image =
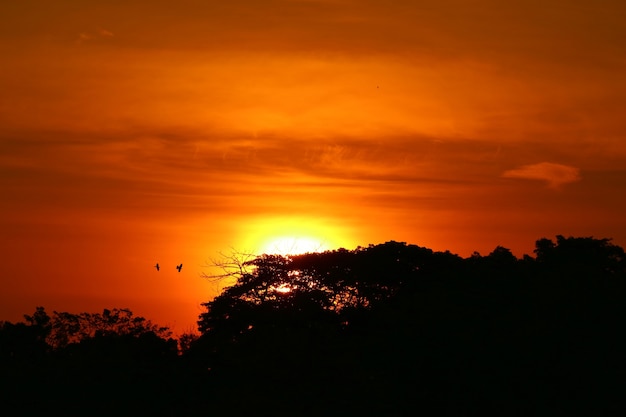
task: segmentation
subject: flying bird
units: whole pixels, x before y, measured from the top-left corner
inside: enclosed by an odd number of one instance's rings
[[[160,269],[160,267],[158,263],[156,263],[155,267],[158,272]]]
[[[176,269],[179,271],[177,272],[181,272],[181,270],[183,265],[181,262],[181,264],[176,266]]]

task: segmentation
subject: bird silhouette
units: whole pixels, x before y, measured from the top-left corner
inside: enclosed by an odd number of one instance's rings
[[[158,263],[156,263],[155,267],[158,272],[160,269],[160,267]]]
[[[176,266],[176,269],[179,271],[177,272],[181,272],[181,270],[183,265],[181,262],[181,264]]]

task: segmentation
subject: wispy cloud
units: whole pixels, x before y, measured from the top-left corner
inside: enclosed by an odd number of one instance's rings
[[[545,181],[550,188],[559,188],[563,185],[581,180],[580,172],[579,168],[565,165],[547,162],[542,162],[536,164],[524,165],[517,168],[505,171],[501,176],[505,178],[525,179]]]
[[[99,35],[103,37],[114,37],[114,35],[111,31],[104,29],[100,29],[98,32]]]
[[[76,40],[76,43],[80,44],[101,39],[110,38],[114,37],[114,34],[110,31],[102,28],[95,31],[91,31],[87,32],[87,31],[79,33]]]

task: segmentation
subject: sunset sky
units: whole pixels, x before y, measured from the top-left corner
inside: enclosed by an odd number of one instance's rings
[[[221,287],[200,277],[219,253],[263,251],[308,242],[320,249],[353,248],[395,240],[469,256],[474,250],[486,255],[498,245],[510,248],[515,255],[531,254],[536,239],[557,235],[606,237],[626,247],[626,3],[622,0],[478,0],[234,0],[230,1],[166,0],[23,0],[0,2],[0,320],[17,321],[40,305],[48,311],[97,312],[104,308],[123,307],[179,332],[194,330],[201,302],[208,301]]]

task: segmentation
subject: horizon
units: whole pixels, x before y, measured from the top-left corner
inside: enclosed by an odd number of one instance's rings
[[[427,1],[279,0],[207,4],[195,0],[89,3],[33,0],[0,5],[0,91],[0,248],[0,320],[27,314],[39,304],[51,310],[93,311],[122,306],[180,333],[195,325],[201,304],[219,293],[221,286],[201,278],[213,259],[232,250],[253,253],[296,246],[349,249],[394,240],[466,256],[504,246],[518,257],[531,253],[537,239],[559,235],[610,238],[615,245],[626,246],[626,60],[626,28],[621,19],[626,7],[618,0],[590,4],[560,0],[503,3],[492,0],[469,4],[460,0]]]
[[[239,257],[238,261],[242,261],[244,256],[247,260],[264,255],[276,255],[286,257],[305,255],[311,253],[328,253],[341,250],[356,251],[360,249],[394,242],[409,246],[413,245],[441,253],[449,253],[467,260],[477,254],[484,257],[489,255],[497,248],[506,248],[517,260],[522,261],[526,255],[536,259],[534,250],[518,255],[505,246],[499,245],[494,246],[490,251],[484,253],[477,251],[464,255],[445,249],[439,250],[413,243],[394,240],[390,240],[374,244],[360,245],[350,249],[344,247],[328,248],[317,250],[286,253],[277,253],[265,252],[257,254],[252,254],[248,252],[237,252],[232,247],[230,253],[220,253],[220,258],[214,258],[211,265],[206,264],[205,269],[213,270],[217,277],[212,276],[204,271],[199,278],[219,289],[207,299],[200,300],[197,306],[198,310],[193,323],[185,322],[185,328],[167,319],[168,313],[162,316],[157,315],[161,320],[156,320],[155,318],[137,311],[130,305],[108,305],[99,300],[100,304],[94,303],[93,299],[82,300],[78,305],[91,306],[98,305],[99,307],[92,307],[82,310],[73,310],[61,308],[50,308],[46,305],[36,304],[29,310],[18,314],[15,318],[9,319],[0,317],[0,322],[4,321],[17,323],[23,321],[25,315],[32,313],[39,307],[43,307],[49,315],[52,312],[66,312],[74,314],[85,313],[98,313],[106,309],[129,309],[135,317],[143,317],[156,325],[167,327],[172,333],[173,337],[177,338],[184,334],[196,334],[198,329],[195,323],[206,310],[199,304],[211,301],[214,297],[220,295],[224,289],[235,283],[233,276],[219,276],[224,269],[216,263],[222,261],[227,262]],[[589,238],[601,240],[606,239],[613,245],[625,249],[622,245],[617,244],[613,239],[593,236],[569,236],[557,235],[553,237],[544,236],[533,241],[533,249],[536,247],[535,243],[540,239],[546,238],[553,241],[561,236],[567,238]],[[177,265],[171,268],[159,263],[159,270],[177,269]],[[70,305],[75,304],[77,300],[73,300]],[[146,308],[147,312],[151,308]],[[62,305],[57,303],[54,305]]]

